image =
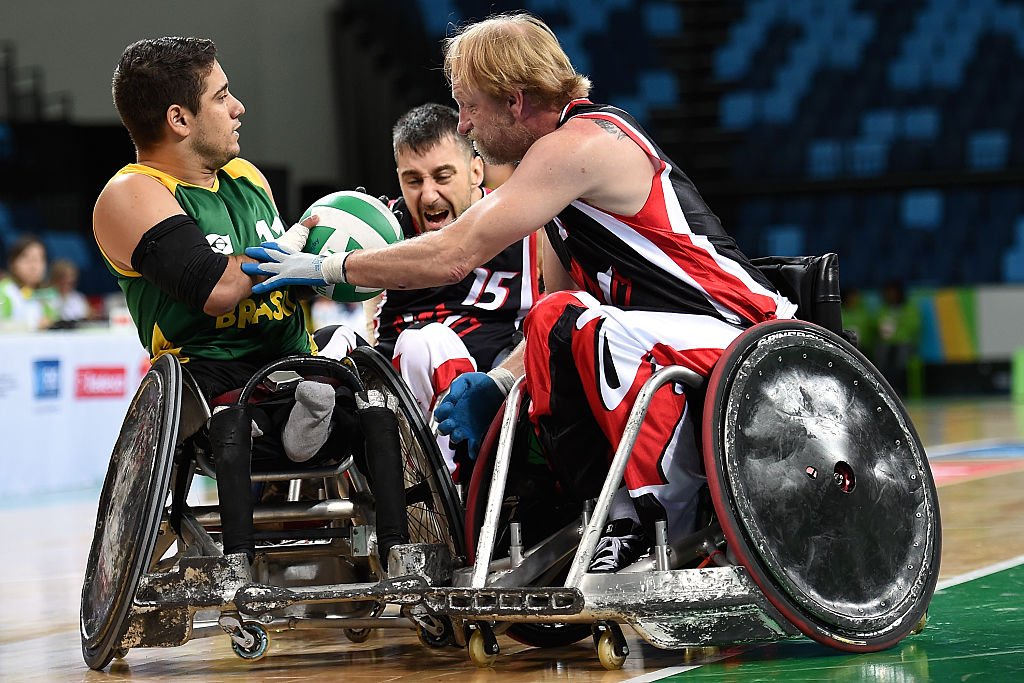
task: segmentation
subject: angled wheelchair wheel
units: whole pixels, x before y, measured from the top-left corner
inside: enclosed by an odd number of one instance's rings
[[[97,519],[81,599],[80,628],[83,656],[89,668],[101,670],[117,655],[135,593],[152,557],[168,493],[178,426],[182,380],[181,369],[176,358],[169,354],[160,357],[143,379],[131,403],[112,453],[98,505]]]
[[[467,550],[467,559],[470,564],[475,562],[479,533],[483,523],[499,437],[506,404],[502,403],[482,441],[466,491],[465,502],[465,534]]]
[[[446,544],[455,558],[466,558],[462,507],[449,472],[437,446],[436,441],[408,387],[386,358],[374,349],[367,347],[357,347],[350,355],[358,369],[360,378],[366,389],[377,389],[394,396],[398,399],[399,428],[402,445],[410,541],[414,543]]]
[[[703,427],[704,460],[712,497],[730,548],[772,604],[803,633],[819,642],[852,653],[888,648],[912,632],[925,614],[937,581],[941,541],[940,520],[934,483],[921,442],[903,406],[884,378],[855,348],[827,330],[803,321],[768,321],[746,331],[726,350],[709,380]]]

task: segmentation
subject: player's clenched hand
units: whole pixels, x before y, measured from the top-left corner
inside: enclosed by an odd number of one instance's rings
[[[469,457],[475,461],[484,436],[508,392],[486,373],[474,372],[460,375],[452,383],[447,394],[433,412],[440,434],[448,435],[453,443],[466,441]]]

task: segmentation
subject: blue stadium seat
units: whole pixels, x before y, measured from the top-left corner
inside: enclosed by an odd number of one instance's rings
[[[757,117],[758,100],[754,92],[744,91],[731,93],[722,98],[721,105],[721,126],[727,130],[738,130],[748,128],[753,124]]]
[[[677,36],[683,31],[681,10],[675,5],[669,2],[652,2],[643,6],[644,25],[649,34],[653,36]]]
[[[783,90],[770,93],[766,95],[762,98],[763,105],[762,118],[766,123],[779,124],[789,123],[793,120],[796,110],[797,105],[795,96],[792,92]]]
[[[867,138],[888,141],[896,137],[899,131],[899,119],[897,113],[892,109],[878,109],[865,112],[861,120],[861,133]]]
[[[665,106],[677,103],[679,99],[676,77],[670,71],[653,69],[641,72],[638,77],[640,94],[649,106]]]
[[[940,123],[938,111],[931,107],[916,107],[905,112],[903,118],[903,136],[912,139],[930,140],[935,138],[938,132]]]
[[[888,77],[890,85],[896,90],[915,91],[920,88],[924,80],[924,65],[922,61],[906,60],[893,62],[889,67]]]
[[[87,270],[96,259],[96,254],[91,242],[87,242],[83,234],[68,232],[44,232],[40,236],[46,248],[48,260],[52,262],[59,259],[66,259],[71,261],[81,270]]]
[[[1006,282],[1024,282],[1024,248],[1018,247],[1004,254],[1003,263],[1003,280]]]
[[[860,139],[850,143],[847,156],[848,168],[851,174],[858,177],[879,176],[887,170],[889,145],[885,142],[873,139]]]
[[[929,230],[935,229],[942,223],[944,212],[943,193],[937,190],[914,190],[904,194],[902,204],[902,216],[903,224],[908,227]]]
[[[805,241],[805,227],[797,225],[774,225],[766,228],[762,233],[760,253],[765,255],[786,256],[800,256],[806,254]]]
[[[987,130],[974,132],[967,140],[967,159],[970,168],[977,170],[991,170],[1003,168],[1007,165],[1009,153],[1009,136],[1005,130]]]
[[[442,37],[447,35],[450,24],[459,25],[465,18],[458,9],[458,3],[453,0],[418,0],[420,11],[419,13],[428,36]]]
[[[834,178],[843,172],[843,144],[838,140],[812,140],[807,149],[807,173],[813,178]]]

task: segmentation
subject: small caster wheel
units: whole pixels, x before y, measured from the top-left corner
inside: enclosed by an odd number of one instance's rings
[[[371,633],[371,629],[367,628],[361,628],[357,629],[353,628],[347,628],[343,630],[345,635],[352,643],[363,643],[368,639]]]
[[[267,654],[269,647],[269,635],[262,625],[250,622],[242,624],[241,629],[243,633],[232,637],[232,649],[237,656],[248,661],[256,661],[261,659]],[[248,635],[252,640],[251,645],[238,641]]]
[[[417,637],[422,644],[430,648],[437,649],[446,647],[452,644],[454,635],[450,621],[445,617],[430,616],[426,618],[434,628],[435,632],[422,625],[417,626]]]
[[[595,648],[602,666],[607,670],[616,670],[621,669],[629,653],[629,649],[621,629],[617,623],[612,621],[602,621],[594,624],[592,629]]]
[[[605,631],[599,637],[597,645],[597,652],[599,660],[603,667],[607,670],[612,671],[621,669],[626,659],[627,654],[620,654],[615,638],[611,631]]]
[[[929,612],[925,611],[921,618],[915,626],[911,631],[911,635],[917,635],[921,633],[925,629],[928,619],[928,613]]]
[[[498,654],[495,642],[494,652],[492,653],[487,643],[487,639],[480,630],[474,630],[471,635],[468,644],[468,648],[470,659],[477,667],[484,668],[491,667],[496,659]]]
[[[128,648],[119,648],[114,651],[113,656],[115,659],[122,660],[127,656],[128,652]]]

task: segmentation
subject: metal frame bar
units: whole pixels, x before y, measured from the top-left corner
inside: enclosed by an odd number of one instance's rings
[[[681,382],[693,386],[699,386],[703,380],[696,372],[681,366],[671,366],[660,369],[646,381],[639,392],[628,419],[626,428],[623,433],[589,522],[583,533],[578,550],[565,583],[565,587],[578,588],[588,567],[609,511],[613,497],[621,482],[626,465],[631,454],[640,428],[656,391],[669,382]]]

